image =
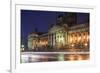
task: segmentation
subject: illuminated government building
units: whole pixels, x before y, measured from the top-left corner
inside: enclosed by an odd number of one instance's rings
[[[64,49],[69,49],[75,47],[73,48],[83,49],[84,49],[84,48],[89,50],[89,21],[85,22],[81,24],[77,24],[76,15],[75,13],[70,13],[68,14],[69,13],[63,15],[58,17],[57,22],[58,23],[54,24],[49,28],[47,33],[43,33],[35,32],[31,33],[28,37],[28,48],[32,50],[38,50],[43,49],[41,50],[45,49],[42,47],[46,47],[44,48],[48,47],[48,46],[53,48],[57,50]]]

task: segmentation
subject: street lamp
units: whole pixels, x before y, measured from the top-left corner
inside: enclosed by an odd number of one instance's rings
[[[24,45],[21,45],[21,50],[24,51]]]

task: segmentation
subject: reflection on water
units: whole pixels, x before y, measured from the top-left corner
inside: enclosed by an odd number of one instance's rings
[[[58,54],[60,53],[56,54],[43,54],[39,53],[41,54],[37,53],[39,54],[22,54],[21,57],[21,63],[27,63],[38,62],[42,62],[55,61],[71,61],[78,60],[76,61],[83,60],[88,60],[89,58],[89,54],[64,54],[62,53]]]
[[[67,60],[88,60],[89,58],[89,54],[77,54],[79,55],[75,54],[77,55],[71,54],[73,55],[67,55],[64,57],[66,61]]]

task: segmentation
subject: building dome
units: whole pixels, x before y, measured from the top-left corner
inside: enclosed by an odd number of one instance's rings
[[[38,34],[36,33],[30,33],[32,34],[28,35],[28,38],[38,37]]]
[[[49,33],[53,33],[57,31],[63,30],[67,30],[68,26],[67,24],[64,24],[60,25],[55,25],[49,29]]]

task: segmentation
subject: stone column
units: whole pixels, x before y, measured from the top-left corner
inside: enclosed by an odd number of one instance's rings
[[[50,45],[53,46],[53,39],[52,41],[53,37],[51,33],[50,36]]]
[[[53,46],[55,46],[55,33],[53,33]]]
[[[53,45],[53,34],[51,34],[51,35],[52,47]]]

